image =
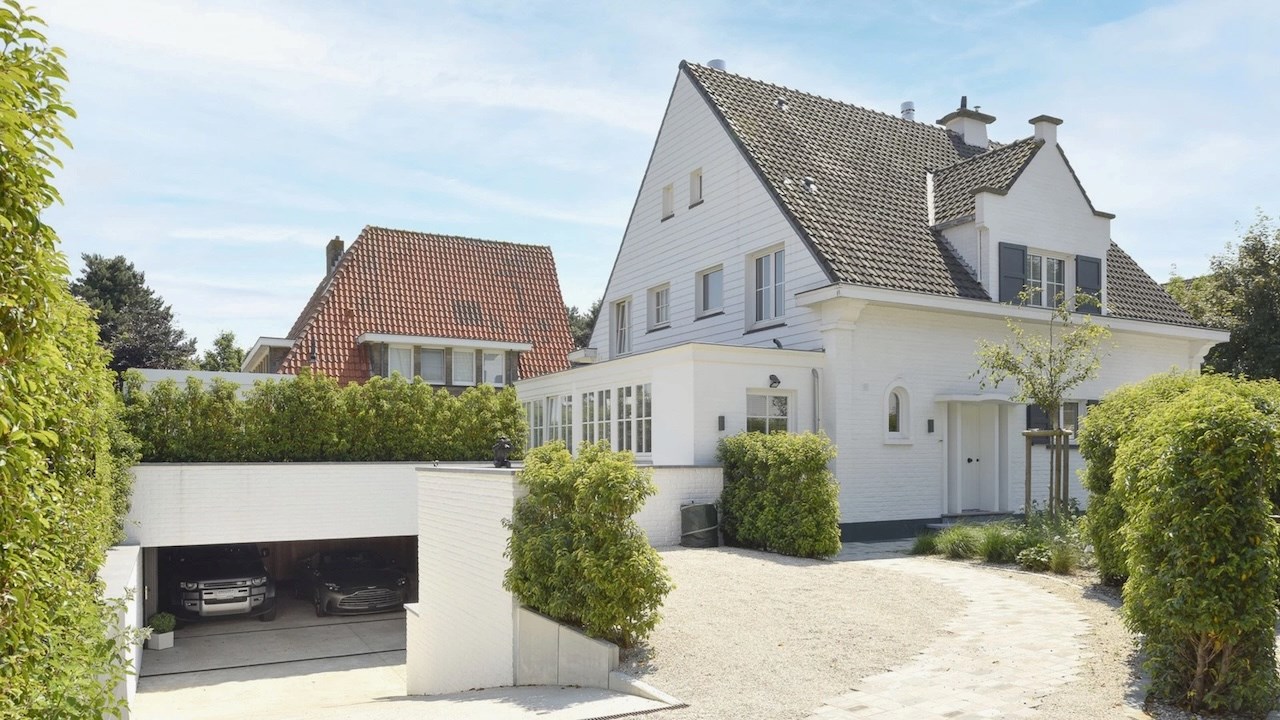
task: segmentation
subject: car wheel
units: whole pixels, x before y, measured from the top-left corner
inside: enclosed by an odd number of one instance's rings
[[[324,608],[323,602],[318,593],[314,599],[315,613],[317,617],[325,617],[327,613]]]
[[[277,612],[277,608],[273,608],[269,611],[259,616],[259,621],[266,622],[275,620]]]

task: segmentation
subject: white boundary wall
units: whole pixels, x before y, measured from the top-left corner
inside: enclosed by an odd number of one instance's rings
[[[141,592],[141,549],[136,546],[117,546],[109,549],[104,562],[98,573],[99,578],[105,586],[103,595],[109,599],[120,599],[125,603],[117,618],[117,626],[122,633],[144,626]],[[132,670],[115,688],[116,697],[131,705],[136,693],[137,679],[141,671],[142,653],[139,645],[131,644],[124,651],[127,666]],[[127,707],[121,716],[121,720],[128,720],[130,715]]]
[[[719,466],[706,467],[653,467],[653,480],[658,489],[657,495],[650,497],[634,518],[645,531],[650,544],[657,548],[678,545],[681,538],[681,526],[680,507],[692,503],[714,503],[719,499],[723,485],[723,472]]]

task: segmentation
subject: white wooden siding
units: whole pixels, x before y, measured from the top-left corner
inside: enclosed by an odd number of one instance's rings
[[[605,295],[603,308],[611,308],[615,299],[633,297],[632,352],[642,352],[692,341],[768,347],[776,337],[786,348],[815,349],[822,346],[813,311],[795,306],[793,294],[829,284],[824,273],[693,85],[680,74]],[[786,326],[746,334],[745,310],[751,297],[750,255],[780,243],[786,247]],[[722,263],[724,314],[696,320],[696,273]],[[647,323],[635,321],[650,316],[648,288],[670,282],[670,327],[646,333]],[[611,317],[602,312],[589,345],[612,357]],[[688,208],[690,172],[702,168],[703,203]],[[674,183],[675,214],[661,221],[662,188]]]

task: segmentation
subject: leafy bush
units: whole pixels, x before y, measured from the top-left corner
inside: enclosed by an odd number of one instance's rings
[[[1081,554],[1077,545],[1067,542],[1054,543],[1049,548],[1049,562],[1048,569],[1057,574],[1072,574],[1077,570],[1081,562]]]
[[[724,487],[719,503],[720,519],[727,543],[801,557],[832,557],[840,551],[838,487],[827,465],[835,455],[835,449],[825,435],[808,433],[803,434],[746,432],[720,440],[717,455],[724,472]]]
[[[932,530],[927,530],[915,538],[909,554],[916,555],[931,555],[940,553],[937,547],[937,532]]]
[[[1008,564],[1015,562],[1019,552],[1026,548],[1027,542],[1026,536],[1021,527],[1009,522],[992,522],[977,526],[979,535],[977,547],[977,556],[987,562]]]
[[[946,528],[939,532],[936,542],[936,546],[940,554],[952,559],[972,559],[978,557],[978,550],[981,540],[981,530],[975,525],[964,523],[960,523]]]
[[[147,625],[154,633],[159,634],[171,632],[176,628],[176,618],[173,614],[166,612],[160,612],[152,615],[147,621]]]
[[[1037,543],[1017,553],[1016,560],[1017,564],[1024,569],[1035,572],[1043,572],[1050,569],[1052,558],[1052,552],[1048,546],[1042,543]]]
[[[5,80],[0,86],[0,310],[0,654],[0,717],[71,718],[119,716],[123,701],[115,697],[116,684],[125,677],[125,650],[138,636],[114,631],[120,603],[104,601],[102,583],[95,577],[109,546],[121,536],[121,514],[128,505],[130,442],[116,422],[113,381],[89,309],[71,297],[66,284],[68,269],[55,233],[40,216],[59,196],[51,182],[55,145],[67,143],[60,124],[70,111],[61,98],[65,79],[60,50],[49,47],[38,20],[12,1],[0,13],[0,73]]]
[[[1124,618],[1133,632],[1142,633],[1155,695],[1199,709],[1262,714],[1274,706],[1277,696],[1275,641],[1278,531],[1270,517],[1272,480],[1280,470],[1280,429],[1275,404],[1266,398],[1271,388],[1248,387],[1226,378],[1205,378],[1180,396],[1153,409],[1122,440],[1116,453],[1115,482],[1126,484],[1125,507],[1127,518],[1122,535],[1130,576],[1124,590]]]
[[[649,473],[636,467],[632,453],[610,451],[607,441],[580,446],[578,459],[572,458],[562,442],[556,441],[531,451],[518,477],[530,492],[517,503],[507,527],[511,530],[507,553],[511,561],[503,585],[523,603],[559,621],[581,626],[588,634],[628,647],[648,636],[660,619],[659,608],[673,585],[662,561],[632,517],[656,491]]]
[[[1141,383],[1119,388],[1106,395],[1101,403],[1091,408],[1082,422],[1079,434],[1080,452],[1086,463],[1082,478],[1084,486],[1090,493],[1088,516],[1086,526],[1099,574],[1105,583],[1121,585],[1129,574],[1120,534],[1125,522],[1125,483],[1115,481],[1115,455],[1121,442],[1142,415],[1185,392],[1197,381],[1191,374],[1169,373],[1155,376]]]
[[[419,380],[374,377],[362,385],[341,386],[327,376],[305,370],[296,376],[279,376],[260,381],[241,398],[235,385],[216,378],[209,386],[190,378],[183,387],[166,380],[145,391],[142,377],[136,373],[125,374],[125,418],[128,427],[138,439],[143,462],[382,461],[481,460],[492,458],[492,445],[501,434],[509,437],[515,446],[512,457],[520,457],[526,435],[524,414],[512,387],[496,390],[487,384],[466,389],[459,398]]]

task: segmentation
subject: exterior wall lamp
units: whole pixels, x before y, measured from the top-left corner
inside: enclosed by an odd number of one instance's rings
[[[780,386],[781,382],[779,378],[776,374],[769,374],[769,388],[776,388]]]

